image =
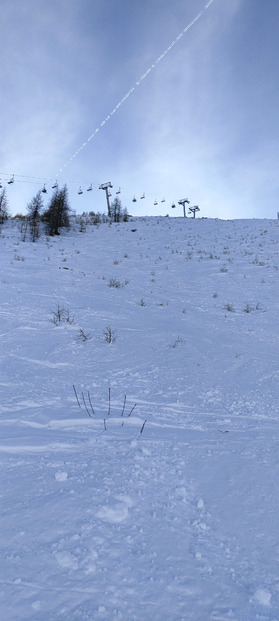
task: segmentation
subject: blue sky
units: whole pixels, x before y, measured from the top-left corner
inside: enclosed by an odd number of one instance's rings
[[[113,184],[112,199],[120,186],[122,205],[135,215],[182,215],[181,207],[171,208],[179,199],[187,197],[192,205],[200,205],[200,216],[227,218],[275,217],[279,208],[278,194],[279,118],[279,4],[277,0],[214,0],[193,25],[156,65],[156,60],[205,6],[205,0],[30,0],[1,0],[1,38],[0,47],[2,90],[0,105],[1,121],[0,176],[3,187],[13,174],[16,182],[7,186],[10,213],[25,212],[27,202],[45,183],[48,190],[45,200],[47,205],[55,181],[68,184],[71,207],[77,211],[105,211],[105,194],[98,189],[100,184],[109,181]],[[102,126],[104,121],[133,86],[133,92]],[[153,70],[137,85],[140,78],[155,63]],[[91,182],[94,190],[86,192]],[[80,185],[84,194],[77,195]],[[144,191],[146,199],[139,199]]]

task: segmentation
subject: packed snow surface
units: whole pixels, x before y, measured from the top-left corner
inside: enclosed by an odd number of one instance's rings
[[[12,621],[279,621],[279,428],[278,424],[279,270],[279,222],[268,220],[225,221],[197,219],[141,218],[118,224],[88,225],[82,233],[78,221],[59,237],[24,240],[18,221],[4,223],[0,236],[1,258],[0,309],[1,314],[0,439],[1,479],[1,523],[0,602],[1,620]]]

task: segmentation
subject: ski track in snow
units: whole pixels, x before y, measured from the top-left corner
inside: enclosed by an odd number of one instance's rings
[[[233,221],[143,218],[116,225],[89,226],[84,234],[79,232],[79,226],[57,238],[22,242],[18,224],[13,221],[2,227],[0,242],[2,252],[0,288],[1,346],[0,414],[1,512],[0,612],[4,621],[55,621],[61,619],[72,621],[279,621],[278,450],[278,303],[279,229],[276,220]],[[57,326],[52,320],[58,302],[68,311]],[[106,343],[103,335],[107,325],[118,332],[114,343]],[[79,339],[80,328],[90,335],[84,342]],[[110,279],[119,280],[120,287],[109,287]]]

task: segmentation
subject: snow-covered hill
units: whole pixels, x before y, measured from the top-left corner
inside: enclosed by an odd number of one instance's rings
[[[1,257],[0,306],[1,317],[0,442],[1,474],[1,561],[0,565],[1,619],[8,621],[114,621],[279,621],[278,444],[278,344],[279,222],[268,220],[225,221],[158,218],[143,218],[120,224],[88,226],[85,233],[75,229],[56,237],[23,242],[17,222],[3,225],[0,239]]]

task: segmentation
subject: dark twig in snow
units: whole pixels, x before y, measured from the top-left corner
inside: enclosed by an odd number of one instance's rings
[[[146,423],[148,421],[146,420],[145,420],[141,428],[140,433],[141,435],[143,431]]]
[[[111,390],[109,386],[109,404],[108,415],[110,415],[111,403]]]
[[[130,417],[135,408],[137,404],[135,404],[132,408],[129,414],[128,413],[128,417]]]
[[[94,410],[91,400],[90,394],[88,390],[88,398],[90,406],[92,411],[92,412],[93,417],[95,413]]]
[[[84,405],[87,412],[89,416],[90,417],[91,417],[91,413],[90,413],[86,404],[83,392],[82,391],[82,396]]]
[[[81,408],[81,407],[78,397],[75,386],[73,384],[73,387],[75,394],[77,402],[80,408]]]
[[[126,400],[126,394],[124,397],[124,402],[122,411],[121,416],[123,416],[125,408]]]

